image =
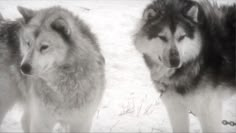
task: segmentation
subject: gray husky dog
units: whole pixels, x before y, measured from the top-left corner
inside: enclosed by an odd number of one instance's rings
[[[135,45],[138,51],[142,54],[147,65],[150,70],[152,79],[155,86],[162,94],[161,98],[167,109],[172,127],[174,132],[189,132],[189,126],[188,111],[193,112],[199,119],[203,132],[221,132],[222,101],[236,92],[235,65],[235,43],[236,9],[235,5],[231,6],[219,7],[213,5],[206,1],[199,3],[189,0],[156,0],[144,10],[143,16],[135,36]]]
[[[46,9],[35,11],[21,7],[18,7],[19,12],[21,13],[24,19],[24,23],[19,34],[20,40],[20,50],[22,57],[21,66],[21,70],[29,79],[31,83],[26,111],[24,116],[25,124],[25,130],[32,132],[45,132],[52,131],[55,126],[59,124],[65,132],[88,132],[91,126],[93,117],[100,101],[104,90],[104,59],[99,48],[95,37],[91,32],[88,27],[82,20],[75,16],[69,11],[59,7],[53,7]]]
[[[3,117],[5,113],[15,101],[17,101],[18,96],[24,99],[25,111],[22,119],[23,129],[27,132],[50,132],[54,131],[75,132],[86,132],[90,131],[93,117],[101,100],[104,89],[105,78],[104,71],[105,61],[100,51],[96,38],[85,23],[80,19],[67,10],[60,7],[53,7],[36,11],[22,7],[18,7],[19,12],[23,15],[23,19],[7,27],[7,24],[1,25],[1,39],[0,52],[2,56],[0,57],[1,73],[0,81],[1,87],[1,92],[6,91],[0,94],[0,116]]]

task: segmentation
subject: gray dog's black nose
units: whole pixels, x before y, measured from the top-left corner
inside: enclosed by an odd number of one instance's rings
[[[21,67],[21,71],[25,74],[30,74],[31,72],[31,65],[27,63],[28,64],[23,64]]]

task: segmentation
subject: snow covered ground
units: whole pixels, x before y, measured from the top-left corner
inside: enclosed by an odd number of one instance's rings
[[[38,1],[22,0],[0,0],[0,11],[5,18],[13,19],[21,16],[16,9],[17,4],[34,9],[38,9],[55,5],[60,5],[72,11],[86,21],[97,35],[101,46],[102,51],[106,59],[106,76],[107,82],[105,94],[101,104],[94,119],[92,130],[94,132],[171,132],[171,128],[165,108],[153,86],[147,69],[140,54],[136,51],[132,43],[132,35],[134,34],[135,26],[144,8],[151,0],[115,0],[111,1],[105,0],[84,0],[78,1],[64,0],[47,0]],[[22,108],[17,104],[7,115],[0,130],[4,132],[18,132],[22,131],[20,120],[22,113]],[[224,103],[224,119],[236,121],[236,96],[234,97]],[[200,132],[201,130],[197,119],[191,115],[191,132]],[[236,127],[224,126],[226,132],[236,132]],[[219,3],[232,3],[234,0],[218,0]],[[85,10],[84,8],[89,9],[91,10]]]

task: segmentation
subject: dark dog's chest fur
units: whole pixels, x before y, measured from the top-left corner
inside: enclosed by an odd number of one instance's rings
[[[193,62],[185,65],[179,69],[174,69],[168,68],[162,65],[160,65],[154,62],[148,55],[143,55],[145,62],[150,70],[151,74],[151,77],[157,89],[163,91],[168,88],[174,88],[178,93],[183,94],[187,93],[188,91],[189,90],[195,88],[198,83],[199,79],[200,79],[199,74],[200,67],[198,62]]]
[[[207,82],[212,85],[216,88],[218,85],[222,85],[223,84],[227,86],[229,86],[229,88],[235,88],[235,78],[232,78],[226,77],[221,73],[214,72],[212,68],[208,66],[206,68],[205,65],[206,65],[201,59],[194,61],[191,62],[184,65],[180,68],[178,69],[174,69],[168,68],[162,65],[155,63],[149,56],[144,54],[143,56],[145,61],[145,62],[150,70],[151,73],[151,77],[155,85],[156,89],[161,90],[159,91],[164,91],[167,89],[175,89],[176,92],[182,95],[187,94],[185,93],[191,92],[199,88],[198,86],[203,82]],[[206,81],[203,80],[208,80]]]

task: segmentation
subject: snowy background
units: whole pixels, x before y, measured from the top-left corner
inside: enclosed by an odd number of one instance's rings
[[[48,7],[54,5],[60,5],[68,9],[85,20],[91,27],[93,32],[97,34],[103,54],[106,59],[106,74],[107,82],[105,94],[101,104],[94,118],[92,129],[93,132],[171,132],[171,129],[166,110],[153,86],[147,69],[140,54],[136,51],[132,42],[132,38],[135,30],[135,26],[141,16],[141,14],[146,5],[150,3],[150,0],[115,0],[111,1],[105,0],[83,0],[73,1],[67,0],[63,1],[59,0],[42,1],[18,0],[0,0],[0,11],[6,19],[12,19],[19,17],[21,17],[16,8],[19,5],[34,9],[38,9]],[[19,105],[15,105],[5,118],[3,124],[0,128],[0,131],[5,132],[18,132],[22,131],[20,120],[22,113],[22,109]],[[236,96],[224,102],[224,119],[236,121]],[[191,121],[191,132],[200,132],[201,130],[198,121],[194,116],[190,115]],[[236,127],[224,126],[225,132],[236,132]],[[219,3],[227,3],[225,4],[236,2],[235,0],[218,0]]]

